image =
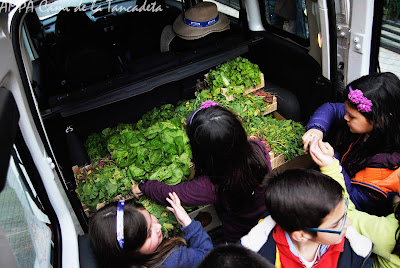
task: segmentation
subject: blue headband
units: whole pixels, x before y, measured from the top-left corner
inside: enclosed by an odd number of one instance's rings
[[[189,20],[191,19],[184,18],[184,23],[188,25],[188,26],[197,27],[208,27],[213,25],[218,22],[219,18],[219,15],[217,15],[214,19],[207,21],[201,22],[195,21]]]
[[[118,243],[121,249],[122,247],[123,249],[124,241],[124,210],[125,200],[123,200],[118,202],[117,208],[116,227],[116,234]]]

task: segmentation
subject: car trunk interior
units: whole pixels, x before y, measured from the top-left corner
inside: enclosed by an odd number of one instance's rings
[[[240,20],[231,18],[231,29],[218,35],[211,35],[194,46],[185,44],[173,51],[159,52],[160,32],[165,25],[170,25],[181,12],[181,5],[169,1],[160,3],[166,7],[165,12],[156,19],[149,17],[143,22],[143,17],[137,17],[133,14],[111,17],[105,13],[92,14],[96,21],[88,21],[85,13],[69,18],[61,19],[72,14],[62,14],[40,22],[34,13],[27,14],[25,19],[29,34],[38,56],[33,62],[34,79],[32,83],[50,143],[70,191],[72,198],[77,198],[74,193],[75,181],[71,167],[78,161],[74,158],[90,134],[121,123],[134,123],[154,107],[159,107],[165,104],[174,104],[183,99],[192,99],[196,90],[196,82],[204,80],[204,74],[216,66],[238,56],[246,57],[253,63],[258,64],[265,77],[265,89],[278,92],[278,108],[297,99],[299,104],[298,113],[291,118],[290,112],[288,118],[305,123],[314,110],[322,103],[332,98],[331,86],[328,80],[322,77],[320,64],[308,54],[308,49],[268,31],[262,32],[252,32],[246,29],[247,24]],[[72,127],[80,143],[68,142],[66,130],[68,126]],[[156,36],[149,36],[149,27],[145,29],[139,25],[148,21],[153,33],[157,32]],[[83,208],[75,208],[76,212],[84,217]],[[89,26],[83,27],[86,22]]]

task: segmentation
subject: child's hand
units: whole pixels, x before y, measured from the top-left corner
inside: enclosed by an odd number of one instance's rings
[[[310,129],[303,135],[302,139],[303,145],[304,143],[303,150],[305,152],[306,152],[308,147],[309,147],[314,137],[315,138],[318,140],[322,140],[323,138],[323,133],[321,130],[315,129]]]
[[[134,195],[138,200],[140,196],[144,194],[142,192],[139,188],[138,184],[135,184],[133,180],[131,181],[132,183],[132,191]]]
[[[314,138],[311,143],[310,148],[310,153],[311,157],[316,164],[321,167],[324,167],[329,165],[333,163],[334,159],[333,157],[334,153],[334,151],[330,144],[321,140],[318,140],[318,141]]]
[[[191,222],[192,220],[189,216],[185,210],[181,205],[180,200],[176,193],[174,191],[173,193],[169,193],[170,198],[167,197],[166,199],[171,205],[171,207],[168,207],[167,205],[167,209],[175,214],[177,221],[184,227],[188,226]]]

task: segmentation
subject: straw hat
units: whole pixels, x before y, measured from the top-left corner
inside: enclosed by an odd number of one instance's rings
[[[207,35],[213,32],[221,32],[230,29],[229,22],[230,22],[228,18],[225,14],[219,12],[215,3],[209,2],[200,2],[197,4],[178,16],[173,25],[173,29],[177,35],[183,39],[190,40],[198,39]]]

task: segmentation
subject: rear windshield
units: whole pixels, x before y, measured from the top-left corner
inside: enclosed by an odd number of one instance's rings
[[[306,0],[294,0],[290,1],[276,0],[263,0],[265,9],[265,20],[264,22],[278,30],[282,30],[290,34],[294,35],[303,39],[309,39],[308,21],[307,6]]]

